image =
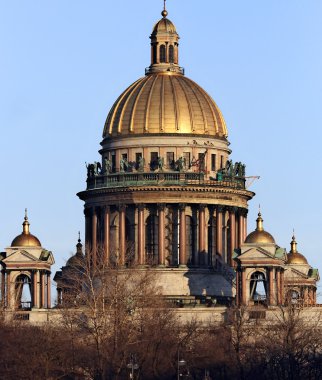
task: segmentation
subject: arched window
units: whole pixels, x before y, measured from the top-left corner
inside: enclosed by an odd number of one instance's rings
[[[157,46],[155,45],[153,45],[152,50],[152,62],[153,64],[157,63]]]
[[[146,252],[147,264],[152,265],[157,265],[158,263],[158,217],[155,215],[151,215],[147,218],[146,223]]]
[[[15,282],[15,288],[16,292],[15,295],[16,307],[19,309],[31,309],[32,305],[31,292],[31,280],[28,276],[24,274],[20,274],[17,278]]]
[[[258,272],[254,272],[251,276],[250,285],[250,297],[253,301],[258,302],[262,302],[267,300],[267,284],[266,279],[264,273],[257,271]]]
[[[173,45],[170,45],[169,50],[169,61],[170,63],[174,63],[174,49]]]
[[[161,63],[165,63],[166,61],[166,50],[165,45],[161,45],[160,48],[160,61]]]

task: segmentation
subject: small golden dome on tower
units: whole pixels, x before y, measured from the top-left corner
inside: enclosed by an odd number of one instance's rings
[[[297,251],[297,243],[294,235],[293,233],[291,244],[291,249],[288,255],[287,260],[287,264],[307,265],[308,263],[306,258],[302,254]]]
[[[175,25],[168,19],[164,17],[165,18],[160,19],[154,26],[153,28],[152,35],[159,33],[177,33]],[[167,15],[167,11],[165,11],[166,13]],[[164,12],[163,10],[162,15]]]
[[[38,238],[31,234],[29,228],[30,224],[28,220],[27,212],[27,208],[25,211],[25,215],[23,224],[23,232],[14,239],[11,244],[11,247],[41,247],[41,244]]]
[[[275,244],[275,241],[272,235],[264,230],[263,225],[263,220],[261,216],[261,213],[259,211],[257,221],[256,219],[257,225],[256,230],[250,233],[246,238],[245,243],[258,244]]]

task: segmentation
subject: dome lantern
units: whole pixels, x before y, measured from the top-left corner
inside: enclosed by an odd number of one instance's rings
[[[165,0],[164,3],[164,10],[161,12],[162,18],[154,25],[152,33],[150,37],[151,41],[151,65],[146,71],[146,75],[153,73],[165,72],[184,73],[184,70],[179,65],[179,53],[178,55],[179,37],[175,25],[167,18],[168,12],[165,5]]]

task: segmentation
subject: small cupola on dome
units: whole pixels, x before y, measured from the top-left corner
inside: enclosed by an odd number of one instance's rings
[[[275,241],[272,235],[264,230],[263,225],[263,220],[260,212],[258,213],[258,217],[256,220],[257,226],[255,230],[256,231],[251,232],[246,238],[245,243],[256,244],[275,244]]]
[[[147,69],[146,74],[161,72],[174,72],[183,74],[183,69],[179,67],[179,54],[178,50],[179,42],[179,36],[174,25],[167,17],[168,13],[166,9],[165,0],[164,1],[164,10],[161,12],[162,18],[154,25],[152,33],[150,37],[151,41],[151,66]]]
[[[80,235],[80,231],[78,234],[78,242],[76,245],[76,254],[72,256],[68,259],[66,263],[66,267],[72,267],[79,266],[84,258],[83,251],[83,246],[81,242]]]
[[[28,220],[27,209],[25,209],[25,215],[23,224],[23,232],[14,239],[11,244],[11,247],[41,247],[41,244],[38,238],[30,233],[30,224]]]
[[[287,264],[306,265],[308,265],[307,259],[302,254],[297,251],[297,244],[294,233],[293,234],[291,243],[291,249],[288,255],[287,260]]]

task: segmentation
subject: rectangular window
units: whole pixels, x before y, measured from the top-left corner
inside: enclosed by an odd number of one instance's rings
[[[205,154],[203,153],[199,153],[198,156],[199,167],[199,171],[205,171]]]
[[[211,154],[211,170],[214,171],[216,170],[216,154]]]
[[[190,157],[190,153],[188,152],[184,152],[183,155],[184,163],[184,167],[185,169],[189,169],[191,165]]]
[[[224,156],[221,155],[220,162],[220,168],[224,168]]]
[[[112,151],[111,156],[112,172],[115,173],[116,171],[116,155],[114,151],[113,153]]]
[[[127,153],[123,154],[122,153],[122,158],[123,160],[127,161]]]
[[[150,155],[150,167],[152,171],[156,170],[158,167],[158,152],[151,152]]]
[[[174,153],[172,152],[167,152],[166,155],[166,164],[168,169],[172,169],[173,171],[174,167]]]

